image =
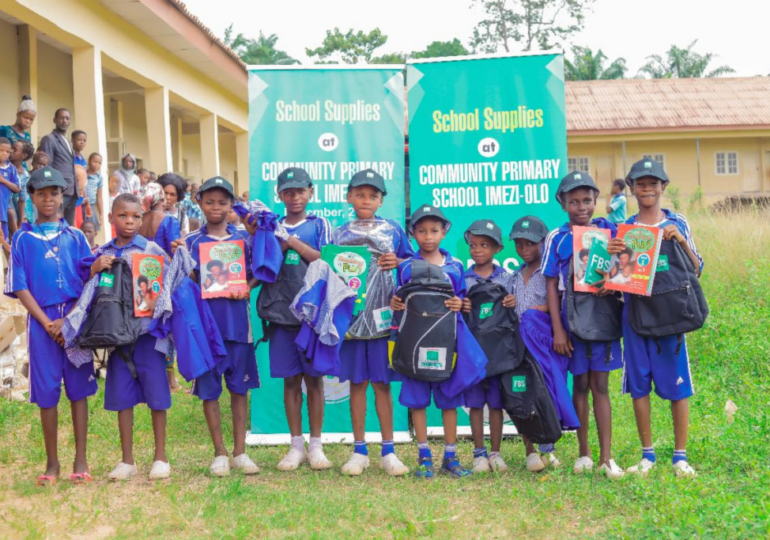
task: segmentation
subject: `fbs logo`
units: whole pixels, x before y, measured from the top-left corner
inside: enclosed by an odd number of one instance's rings
[[[100,279],[98,287],[105,287],[110,288],[114,287],[114,275],[110,274],[106,274],[102,273]]]
[[[491,158],[497,155],[500,149],[500,145],[494,138],[490,137],[486,137],[479,142],[478,146],[478,150],[481,156],[487,158]]]
[[[337,136],[331,133],[324,133],[319,137],[318,142],[319,148],[324,151],[329,152],[336,150],[339,144],[339,140]]]
[[[479,318],[484,319],[489,317],[493,315],[493,303],[485,303],[480,305],[480,309]]]
[[[444,370],[446,367],[446,348],[433,348],[419,347],[418,369],[429,370]]]
[[[527,391],[526,376],[512,376],[512,392],[523,392]]]
[[[299,265],[300,259],[298,252],[291,250],[287,250],[286,255],[285,263],[288,265]]]

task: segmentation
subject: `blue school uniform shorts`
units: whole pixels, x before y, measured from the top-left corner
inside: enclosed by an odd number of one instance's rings
[[[464,396],[465,406],[472,408],[483,408],[486,404],[491,409],[503,409],[500,376],[488,377],[479,383],[473,386],[464,392]]]
[[[434,383],[412,379],[407,377],[401,377],[401,384],[402,382],[399,398],[399,403],[405,407],[413,409],[423,409],[428,407],[431,403],[431,396],[435,405],[438,409],[445,410],[454,409],[461,407],[465,404],[462,392],[456,396],[451,398],[444,393],[441,387],[441,383]]]
[[[28,332],[27,336],[29,355],[30,402],[36,404],[41,408],[57,407],[60,399],[62,381],[64,382],[65,394],[72,403],[96,394],[98,388],[94,372],[93,361],[76,368],[69,360],[64,349],[51,338],[40,323],[31,316],[28,316],[27,324]],[[64,317],[70,310],[75,301],[41,308],[52,321]]]
[[[568,363],[568,369],[575,377],[586,373],[590,371],[601,372],[608,372],[617,370],[623,368],[623,361],[621,345],[619,340],[610,342],[609,355],[608,359],[607,342],[590,342],[590,348],[588,343],[577,339],[571,335],[571,339],[574,349]]]
[[[624,339],[624,351],[623,392],[631,394],[632,398],[641,398],[651,394],[653,382],[656,394],[664,400],[675,401],[691,397],[694,393],[691,377],[688,352],[685,338],[683,335],[680,349],[677,354],[678,336],[667,336],[656,339],[643,337],[637,334],[627,322],[625,310],[624,311],[623,325]]]
[[[146,403],[149,409],[155,411],[168,410],[171,406],[171,395],[165,365],[165,355],[155,350],[156,338],[147,333],[140,336],[136,343],[132,359],[136,370],[137,378],[132,377],[130,369],[118,352],[114,352],[109,356],[105,386],[105,410],[118,412],[123,410],[132,408],[139,404]]]
[[[193,392],[199,399],[207,401],[218,400],[223,391],[222,377],[224,377],[227,389],[231,394],[246,395],[249,389],[259,388],[260,384],[256,359],[253,344],[230,341],[224,341],[227,352],[227,357],[213,368],[195,380]]]
[[[276,326],[271,332],[273,333],[269,341],[269,356],[271,377],[284,379],[301,374],[316,377],[321,377],[325,375],[315,370],[305,354],[295,343],[300,327],[293,328]]]
[[[340,382],[350,381],[355,384],[370,381],[376,383],[389,383],[399,379],[398,374],[390,368],[389,359],[388,337],[370,340],[344,340],[340,350]]]

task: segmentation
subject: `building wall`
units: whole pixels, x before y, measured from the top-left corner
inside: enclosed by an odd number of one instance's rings
[[[201,184],[203,180],[202,175],[201,142],[200,134],[185,134],[182,138],[182,155],[185,162],[185,170],[182,171],[189,182]]]
[[[55,111],[63,106],[71,111],[71,124],[70,131],[77,129],[77,118],[74,111],[73,82],[73,68],[72,57],[38,39],[38,101],[37,106],[38,110],[37,119],[39,136],[41,137],[48,133],[54,128],[53,119]]]
[[[224,133],[220,132],[219,137],[219,148],[220,170],[220,175],[230,181],[237,190],[235,170],[237,169],[235,138],[234,134],[230,133]]]
[[[0,102],[4,104],[0,116],[0,125],[6,125],[15,123],[15,115],[21,96],[19,85],[19,65],[15,59],[19,58],[18,36],[16,26],[0,19],[0,50],[6,60],[3,64],[2,77],[0,77]]]

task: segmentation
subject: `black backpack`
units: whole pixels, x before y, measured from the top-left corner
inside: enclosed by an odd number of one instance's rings
[[[658,266],[654,279],[651,296],[629,295],[628,314],[628,321],[631,326],[640,336],[654,338],[677,335],[679,339],[677,350],[677,355],[681,346],[683,334],[700,329],[704,324],[709,312],[704,294],[692,262],[680,244],[674,240],[661,242]]]
[[[263,283],[257,301],[257,313],[263,324],[263,328],[267,330],[267,324],[292,327],[300,327],[300,322],[292,313],[289,308],[296,296],[302,288],[304,278],[307,272],[308,265],[295,250],[287,250],[281,267],[274,283]],[[262,340],[268,339],[266,330]]]
[[[133,376],[137,377],[132,358],[135,345],[141,332],[142,320],[134,315],[133,298],[133,281],[131,267],[128,262],[121,258],[115,258],[110,269],[101,272],[99,284],[96,290],[90,311],[82,327],[78,340],[78,347],[91,350],[115,348],[128,366]]]
[[[513,422],[519,434],[527,436],[533,443],[542,444],[551,444],[556,442],[561,438],[562,432],[556,408],[545,382],[542,370],[537,362],[530,353],[526,352],[520,365],[515,369],[501,375],[502,395],[503,406]]]
[[[622,338],[622,312],[623,306],[619,293],[615,293],[605,296],[597,296],[592,293],[578,292],[574,291],[574,275],[571,263],[566,286],[565,299],[569,328],[573,338],[586,343],[587,355],[591,357],[594,343],[603,343],[606,350],[606,361],[609,365],[611,359],[611,342]]]
[[[519,329],[519,322],[515,309],[505,308],[502,304],[503,300],[508,293],[503,286],[488,279],[479,281],[469,289],[467,297],[471,302],[472,308],[471,312],[465,315],[466,323],[483,350],[487,359],[486,373],[488,378],[516,368],[522,360],[524,348]]]
[[[398,373],[417,380],[432,382],[442,382],[450,378],[455,362],[455,354],[457,327],[457,315],[445,306],[445,301],[455,296],[452,284],[446,281],[442,269],[421,259],[413,259],[411,281],[400,288],[395,294],[405,303],[405,311],[396,312],[392,323],[398,328],[391,356],[391,367]]]

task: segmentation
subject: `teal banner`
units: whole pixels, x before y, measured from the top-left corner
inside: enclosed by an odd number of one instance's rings
[[[538,54],[529,56],[475,57],[464,59],[440,59],[410,62],[407,66],[410,175],[410,206],[414,209],[425,203],[440,208],[453,224],[442,246],[468,266],[473,263],[462,234],[476,219],[493,219],[504,231],[505,247],[496,260],[511,271],[519,265],[514,246],[507,238],[514,222],[523,215],[537,215],[551,228],[558,226],[566,218],[555,197],[560,179],[567,174],[567,152],[563,57],[557,54]],[[437,410],[429,413],[429,426],[441,426],[441,420]],[[468,426],[468,416],[461,414],[460,424]]]
[[[281,171],[289,167],[303,167],[314,180],[315,193],[307,211],[328,218],[334,227],[354,218],[352,206],[346,203],[347,186],[352,176],[361,169],[373,168],[386,180],[387,195],[378,215],[403,223],[405,203],[404,140],[404,83],[402,67],[352,68],[325,66],[321,68],[262,69],[249,68],[249,123],[250,195],[282,215],[285,210],[276,195],[276,180]],[[270,378],[268,344],[261,344],[257,351],[261,388],[252,392],[250,444],[281,444],[290,441],[283,403],[283,380]],[[325,381],[326,407],[323,432],[327,441],[352,441],[348,384],[329,377]],[[400,385],[394,384],[394,425],[397,439],[407,440],[407,411],[396,402]],[[377,441],[380,431],[374,404],[373,393],[370,388],[366,425],[368,440]],[[252,311],[255,340],[262,335],[261,323]],[[309,432],[305,411],[303,432]]]

